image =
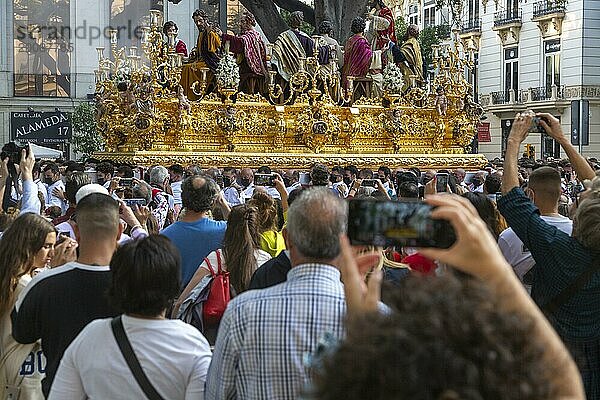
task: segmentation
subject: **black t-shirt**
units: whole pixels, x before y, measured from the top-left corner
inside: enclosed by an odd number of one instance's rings
[[[266,262],[255,271],[251,279],[248,289],[262,289],[270,287],[286,281],[287,279],[287,274],[291,268],[291,261],[283,250],[278,256]]]
[[[117,316],[118,312],[109,305],[107,294],[111,281],[111,273],[108,266],[92,266],[73,262],[37,275],[24,290],[19,297],[12,313],[13,335],[16,341],[26,344],[42,339],[42,349],[47,359],[46,376],[42,382],[43,393],[47,397],[64,351],[87,324],[95,319]]]

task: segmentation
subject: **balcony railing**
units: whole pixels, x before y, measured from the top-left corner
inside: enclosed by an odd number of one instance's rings
[[[482,21],[481,18],[477,18],[479,19],[473,19],[466,21],[462,24],[461,33],[464,33],[481,32]]]
[[[492,92],[490,93],[491,97],[491,104],[504,104],[508,102],[507,99],[507,93],[503,91],[500,91],[496,92]]]
[[[537,87],[529,89],[529,96],[528,94],[529,101],[542,101],[551,100],[564,99],[565,85],[561,86],[549,86]]]
[[[534,2],[533,11],[533,17],[536,18],[551,14],[560,13],[564,13],[566,10],[566,0],[545,0],[535,3]]]
[[[491,99],[491,104],[494,105],[521,103],[522,103],[522,95],[521,91],[507,90],[509,91],[499,91],[490,93]],[[515,97],[511,99],[511,94],[513,94],[512,97]]]
[[[514,23],[522,23],[522,9],[508,9],[510,10],[505,10],[494,13],[494,27],[502,26]]]

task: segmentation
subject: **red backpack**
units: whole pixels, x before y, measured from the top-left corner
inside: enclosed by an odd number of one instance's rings
[[[206,264],[213,278],[211,284],[210,291],[207,299],[203,306],[202,312],[203,318],[205,324],[215,324],[220,321],[231,298],[229,272],[223,271],[221,259],[221,251],[217,250],[216,252],[218,267],[218,269],[216,273],[207,257],[205,260]]]

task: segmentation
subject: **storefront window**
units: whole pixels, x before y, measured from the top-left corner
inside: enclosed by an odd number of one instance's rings
[[[70,11],[70,0],[13,0],[14,16],[13,22],[14,36],[14,96],[69,97],[71,92],[71,58],[73,49],[71,44]]]

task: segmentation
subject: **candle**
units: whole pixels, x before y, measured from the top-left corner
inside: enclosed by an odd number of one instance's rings
[[[159,11],[157,10],[150,10],[150,23],[152,27],[154,27],[158,25],[158,15]]]
[[[169,32],[168,35],[168,45],[170,50],[175,48],[175,33],[173,32]]]
[[[111,45],[116,45],[118,41],[118,31],[114,29],[110,29],[109,31],[110,35],[110,41]]]
[[[142,35],[141,40],[142,44],[147,44],[148,42],[149,33],[150,29],[149,27],[143,27],[142,30]]]
[[[101,62],[104,58],[103,51],[104,53],[104,47],[98,47],[96,48],[98,55],[98,61]]]

